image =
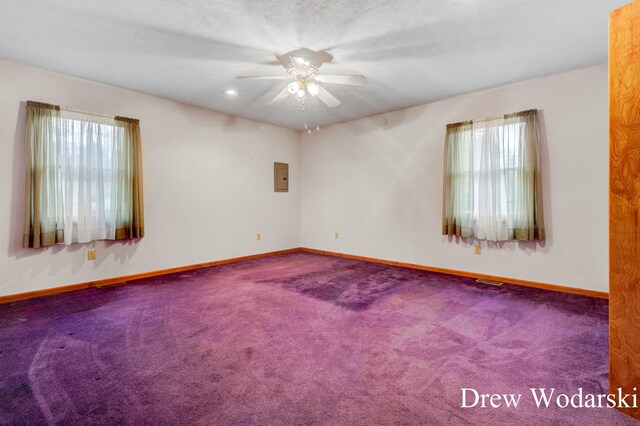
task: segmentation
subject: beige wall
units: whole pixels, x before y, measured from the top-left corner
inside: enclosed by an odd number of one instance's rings
[[[302,137],[301,153],[302,187],[301,215],[302,219],[302,245],[306,247],[582,288],[603,291],[608,290],[608,197],[608,154],[607,67],[603,65],[458,97],[426,105],[332,126]],[[443,143],[446,123],[493,116],[532,108],[541,109],[544,139],[542,149],[544,211],[548,240],[543,244],[525,244],[512,242],[490,247],[482,243],[482,255],[475,255],[472,247],[464,242],[450,241],[441,235]],[[339,231],[339,240],[333,237]]]
[[[0,200],[0,281],[0,296],[40,289],[245,255],[297,247],[300,241],[299,198],[299,132],[229,116],[133,92],[55,74],[7,62],[0,62]],[[146,237],[137,243],[96,243],[38,249],[21,249],[22,209],[24,186],[24,103],[27,99],[48,102],[84,111],[140,118],[143,147]],[[274,161],[290,163],[290,193],[273,193],[273,165]],[[98,260],[86,261],[86,249],[96,246]],[[261,241],[255,240],[258,232],[262,234]]]

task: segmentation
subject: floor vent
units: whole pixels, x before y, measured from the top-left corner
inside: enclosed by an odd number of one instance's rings
[[[124,281],[122,282],[113,283],[105,284],[99,284],[95,285],[95,287],[100,288],[106,288],[118,286],[126,284],[126,282]]]
[[[476,279],[476,282],[479,283],[495,286],[500,286],[504,283],[501,282],[483,279]]]

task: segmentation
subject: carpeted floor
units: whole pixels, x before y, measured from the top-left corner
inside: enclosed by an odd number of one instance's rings
[[[611,408],[536,408],[529,387],[556,388],[556,392],[607,393],[607,303],[603,300],[506,285],[501,288],[477,284],[471,279],[304,253],[294,253],[132,282],[124,286],[88,290],[0,306],[0,424],[263,424],[316,424],[341,425],[404,424],[535,424],[615,425],[639,423]],[[482,393],[522,393],[518,408],[461,408],[461,388],[473,388]]]

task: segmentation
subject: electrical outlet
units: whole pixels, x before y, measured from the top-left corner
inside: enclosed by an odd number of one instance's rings
[[[256,236],[256,240],[261,240],[261,233],[257,233]]]
[[[474,252],[476,255],[480,255],[481,253],[481,247],[480,245],[476,245],[475,247],[474,245]]]
[[[96,258],[96,250],[94,249],[88,249],[87,252],[87,259],[90,260],[95,260]]]
[[[335,235],[335,239],[339,239],[339,234],[336,230]]]

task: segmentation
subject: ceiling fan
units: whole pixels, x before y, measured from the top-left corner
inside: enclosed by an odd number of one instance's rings
[[[276,55],[278,61],[286,70],[286,74],[278,76],[238,76],[237,79],[265,80],[292,80],[289,84],[268,103],[273,104],[284,101],[291,94],[296,100],[304,103],[307,96],[316,97],[329,107],[334,107],[342,103],[337,98],[323,87],[320,83],[364,86],[368,83],[363,75],[337,75],[321,74],[319,70],[322,64],[332,60],[332,56],[326,52],[318,52],[304,48],[291,51],[281,56]]]

